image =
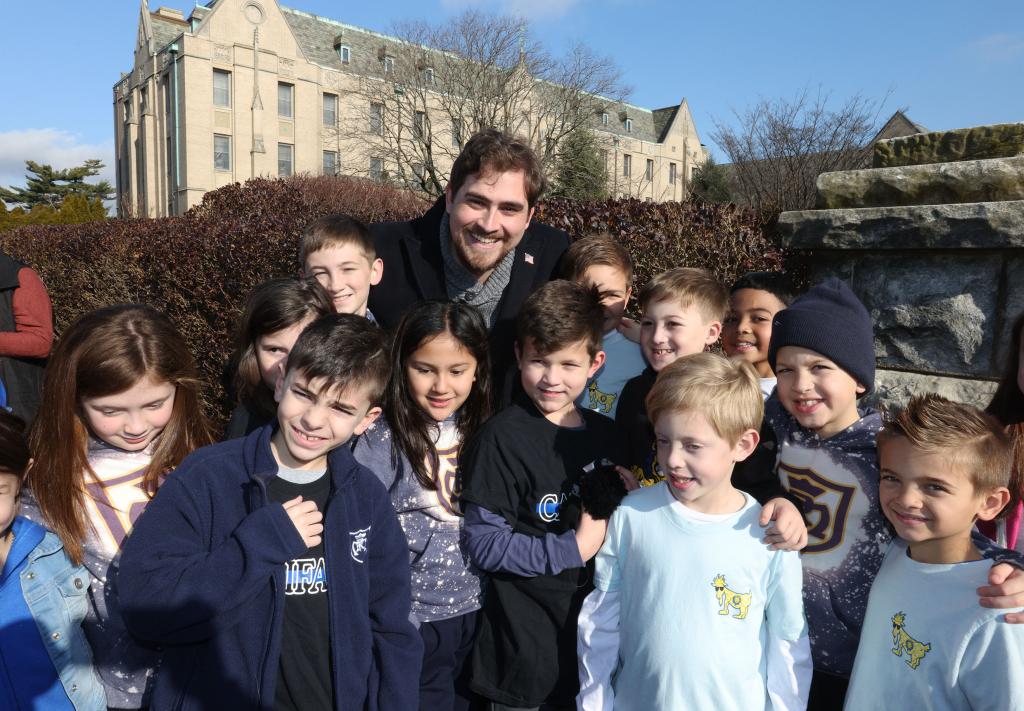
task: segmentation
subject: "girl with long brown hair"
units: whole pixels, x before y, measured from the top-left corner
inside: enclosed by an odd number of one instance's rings
[[[72,563],[85,565],[90,575],[88,608],[83,626],[93,652],[95,667],[104,688],[108,708],[144,709],[158,659],[156,651],[139,646],[125,630],[117,606],[115,580],[120,549],[133,524],[167,474],[190,452],[213,441],[207,421],[201,411],[199,397],[200,382],[193,358],[180,334],[165,315],[145,305],[120,305],[99,309],[82,316],[64,332],[45,372],[39,413],[29,436],[35,460],[28,479],[25,514],[58,534]]]

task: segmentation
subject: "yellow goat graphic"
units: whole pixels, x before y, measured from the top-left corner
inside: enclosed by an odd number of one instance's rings
[[[737,614],[732,616],[736,619],[743,619],[747,616],[751,601],[751,593],[738,593],[728,588],[724,575],[718,574],[714,579],[712,584],[716,592],[716,597],[721,608],[718,612],[719,615],[729,615],[731,607],[737,609]]]
[[[917,669],[923,659],[930,650],[930,643],[922,643],[914,639],[906,632],[904,627],[906,614],[901,611],[892,616],[892,633],[894,648],[890,651],[895,655],[901,658],[905,650],[907,656],[906,663],[913,669]]]

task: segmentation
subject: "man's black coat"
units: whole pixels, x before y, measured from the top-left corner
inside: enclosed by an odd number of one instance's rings
[[[445,211],[445,201],[442,197],[426,214],[412,221],[381,223],[370,226],[378,257],[383,260],[383,279],[371,289],[368,306],[374,317],[385,329],[393,330],[405,312],[420,302],[429,299],[448,299],[440,241],[440,224]],[[513,347],[515,336],[515,320],[522,304],[529,294],[557,275],[558,262],[569,244],[568,235],[560,230],[532,222],[516,249],[510,280],[497,306],[497,315],[490,339],[494,386],[499,405],[509,401],[515,368]]]

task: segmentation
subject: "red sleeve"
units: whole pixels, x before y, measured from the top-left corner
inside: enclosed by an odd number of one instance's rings
[[[0,355],[8,356],[44,358],[49,355],[53,339],[52,313],[51,304],[44,285],[38,276],[32,269],[25,267],[18,271],[19,287],[13,292],[12,305],[16,331],[0,332]]]

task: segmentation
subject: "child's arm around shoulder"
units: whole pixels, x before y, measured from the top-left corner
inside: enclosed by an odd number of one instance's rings
[[[118,577],[121,610],[127,627],[140,638],[163,643],[185,643],[201,641],[238,622],[235,613],[267,585],[269,577],[278,568],[308,548],[282,504],[271,503],[241,517],[232,532],[223,541],[211,541],[211,512],[227,494],[242,497],[240,487],[224,486],[224,491],[214,491],[216,477],[222,474],[221,459],[207,451],[191,455],[166,480],[137,521],[124,546]]]
[[[988,585],[978,588],[977,592],[980,597],[979,603],[982,607],[1002,609],[1024,607],[1024,557],[1018,552],[1001,548],[978,531],[973,531],[972,541],[985,558],[991,560],[994,564],[989,573]],[[1003,619],[1010,624],[1024,624],[1024,611],[1007,612]]]
[[[420,668],[422,663],[422,638],[410,620],[411,588],[407,540],[385,488],[365,466],[362,473],[370,482],[364,486],[372,501],[373,513],[368,537],[369,595],[368,604],[374,652],[374,668],[370,672],[368,710],[410,709],[418,706]]]

